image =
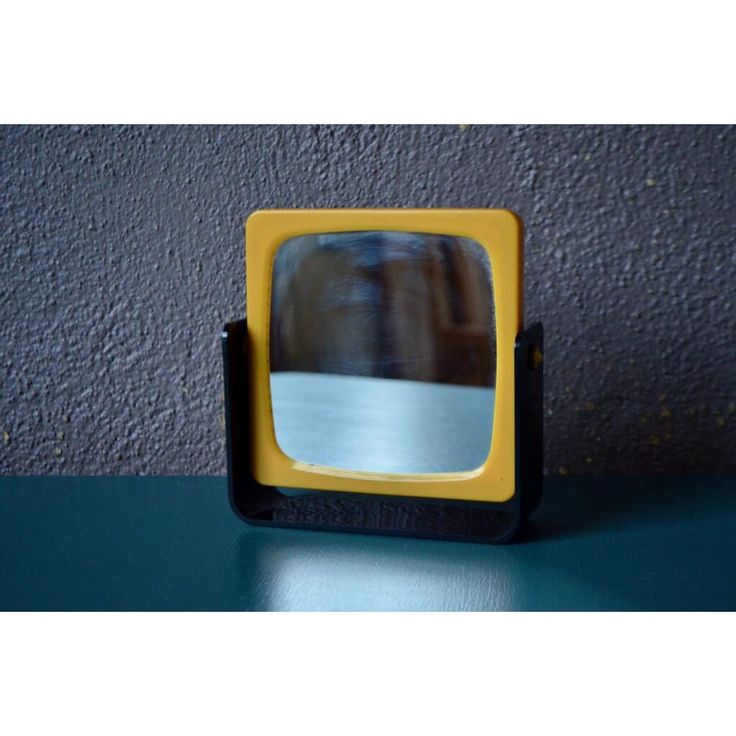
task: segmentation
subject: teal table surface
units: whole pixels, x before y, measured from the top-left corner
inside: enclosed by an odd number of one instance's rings
[[[640,479],[552,478],[545,481],[545,498],[522,541],[501,547],[410,539],[260,528],[246,525],[230,511],[223,477],[65,477],[21,478],[0,477],[0,610],[736,610],[736,477]]]

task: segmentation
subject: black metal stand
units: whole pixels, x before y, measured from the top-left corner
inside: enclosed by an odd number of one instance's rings
[[[236,513],[248,523],[294,528],[393,535],[491,543],[508,542],[517,534],[523,522],[540,503],[542,491],[542,409],[543,369],[539,359],[543,350],[543,332],[541,323],[534,324],[519,335],[515,347],[515,370],[516,492],[511,500],[503,503],[488,503],[429,499],[326,491],[293,496],[284,495],[275,488],[261,485],[251,476],[248,398],[249,373],[248,362],[248,337],[246,319],[225,325],[222,335],[224,374],[229,500]]]

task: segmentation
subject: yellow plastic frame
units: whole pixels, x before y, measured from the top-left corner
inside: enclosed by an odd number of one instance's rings
[[[499,209],[318,209],[312,210],[264,210],[253,213],[246,222],[246,307],[249,339],[251,471],[255,479],[263,485],[390,495],[496,502],[508,501],[515,493],[514,368],[514,343],[522,328],[523,231],[520,219],[511,211]],[[363,231],[367,230],[402,231],[451,235],[472,238],[484,248],[490,258],[496,321],[497,359],[494,418],[490,452],[483,465],[474,471],[430,474],[393,474],[351,471],[301,462],[288,457],[277,444],[273,422],[270,391],[269,344],[273,262],[278,248],[291,237],[308,234]]]

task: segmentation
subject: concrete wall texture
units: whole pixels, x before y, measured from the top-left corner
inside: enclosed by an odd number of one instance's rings
[[[546,330],[546,468],[552,474],[625,474],[736,472],[736,131],[734,127],[441,126],[135,127],[0,127],[1,318],[0,474],[220,474],[225,472],[219,332],[223,323],[244,314],[243,220],[254,209],[280,207],[509,207],[526,222],[526,317],[543,319]]]

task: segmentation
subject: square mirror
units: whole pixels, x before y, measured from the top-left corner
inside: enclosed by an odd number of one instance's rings
[[[473,471],[485,464],[491,450],[496,386],[496,336],[491,266],[487,250],[472,238],[439,233],[387,230],[308,233],[286,239],[275,252],[271,273],[268,359],[272,417],[276,443],[287,457],[299,463],[364,473],[417,474]]]
[[[226,324],[222,334],[228,486],[232,507],[241,518],[255,524],[325,530],[354,531],[498,543],[511,540],[542,497],[542,325],[523,325],[523,226],[518,216],[505,209],[404,209],[315,209],[263,210],[250,214],[246,223],[246,317]]]
[[[246,250],[247,376],[248,452],[243,457],[257,483],[269,487],[503,503],[515,495],[517,462],[515,373],[518,337],[522,329],[523,232],[519,218],[507,210],[407,209],[319,209],[311,210],[262,210],[251,214],[246,223]]]

